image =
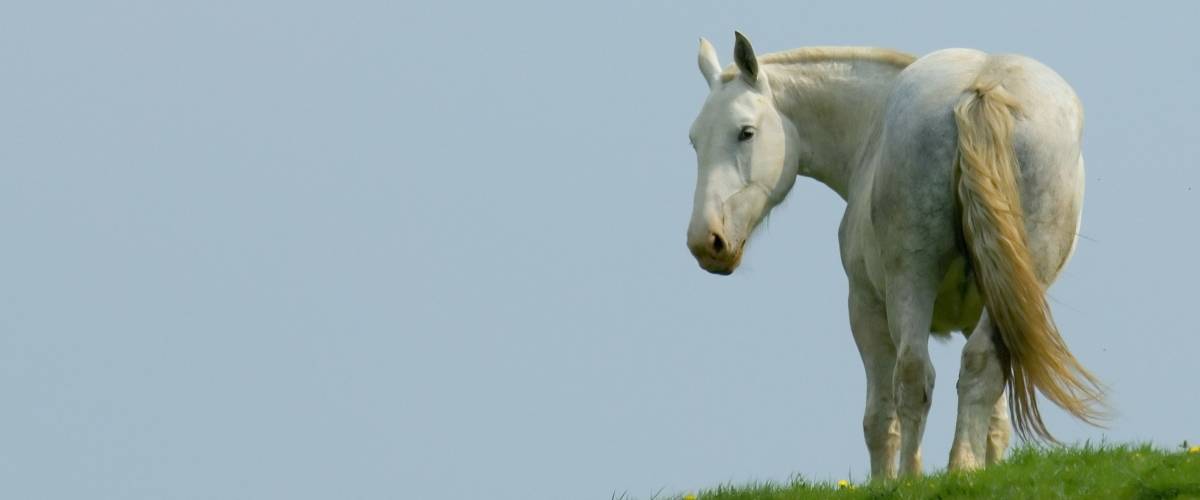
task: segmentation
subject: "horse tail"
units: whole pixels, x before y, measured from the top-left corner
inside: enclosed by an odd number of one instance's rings
[[[1045,296],[1045,285],[1037,277],[1029,248],[1018,186],[1019,168],[1013,145],[1014,114],[1020,111],[1016,98],[1004,88],[1001,68],[986,67],[959,100],[953,111],[958,130],[957,183],[958,196],[962,209],[962,228],[977,283],[993,325],[1008,390],[1010,409],[1017,433],[1021,438],[1056,442],[1045,426],[1037,404],[1036,391],[1083,422],[1098,426],[1105,417],[1102,386],[1069,351],[1053,320]]]

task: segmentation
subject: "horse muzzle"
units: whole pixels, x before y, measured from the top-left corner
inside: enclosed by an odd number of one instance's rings
[[[719,233],[714,231],[701,238],[689,238],[688,247],[702,269],[714,274],[723,275],[730,275],[739,266],[744,246],[744,241],[734,243],[729,241]]]

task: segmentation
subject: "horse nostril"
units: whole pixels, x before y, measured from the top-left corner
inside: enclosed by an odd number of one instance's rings
[[[711,236],[711,244],[713,251],[717,254],[721,254],[726,247],[726,243],[720,235],[713,233]]]

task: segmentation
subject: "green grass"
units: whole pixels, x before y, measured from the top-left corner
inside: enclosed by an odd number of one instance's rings
[[[697,500],[897,499],[1006,498],[1037,499],[1076,498],[1110,499],[1114,498],[1151,499],[1200,498],[1200,453],[1188,453],[1186,449],[1169,451],[1148,446],[1086,445],[1072,448],[1020,448],[1000,464],[972,473],[938,473],[915,479],[903,479],[876,483],[856,482],[849,488],[838,488],[836,483],[809,482],[799,477],[786,484],[762,483],[743,485],[723,485],[695,493]],[[672,498],[683,499],[685,493]]]

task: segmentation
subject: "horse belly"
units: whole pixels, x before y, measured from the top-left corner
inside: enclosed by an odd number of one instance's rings
[[[946,334],[956,331],[963,331],[968,333],[975,328],[981,316],[983,308],[982,298],[974,279],[967,272],[968,260],[963,256],[957,256],[951,264],[939,287],[930,328],[933,334]]]

